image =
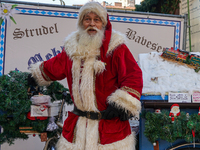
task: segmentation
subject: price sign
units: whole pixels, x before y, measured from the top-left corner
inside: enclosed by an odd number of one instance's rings
[[[168,98],[168,102],[177,103],[191,103],[191,97],[189,93],[179,93],[169,92]]]
[[[193,91],[192,98],[192,102],[195,103],[200,103],[200,92],[199,91],[195,91],[194,93]]]

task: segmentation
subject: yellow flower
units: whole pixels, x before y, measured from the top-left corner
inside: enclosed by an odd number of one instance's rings
[[[8,11],[9,10],[5,9],[2,11],[6,14]]]

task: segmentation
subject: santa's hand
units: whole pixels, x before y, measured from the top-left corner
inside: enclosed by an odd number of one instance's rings
[[[111,104],[110,103],[105,111],[104,116],[104,118],[109,120],[115,117],[120,117],[118,118],[122,121],[125,121],[132,117],[131,115],[125,112],[125,110],[117,108],[113,105]]]
[[[108,105],[107,109],[105,111],[104,115],[104,119],[108,119],[109,120],[116,117],[119,117],[119,114],[118,109],[111,105]]]
[[[120,109],[120,116],[119,117],[121,121],[125,121],[128,120],[132,117],[134,117],[130,114],[132,113],[125,112],[125,110]]]
[[[41,94],[39,86],[38,87],[37,83],[33,77],[31,73],[28,75],[28,79],[27,80],[29,88],[28,89],[28,95],[31,96]]]
[[[28,76],[27,82],[28,80],[28,86],[37,86],[37,84],[34,78],[33,79],[31,72]]]

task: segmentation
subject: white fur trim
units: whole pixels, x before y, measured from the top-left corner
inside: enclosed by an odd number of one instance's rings
[[[80,74],[81,60],[80,59],[76,59],[75,56],[73,60],[72,71],[73,82],[72,85],[72,93],[74,98],[74,102],[78,109],[82,110],[83,112],[84,110],[83,105],[81,99],[79,89],[80,78]]]
[[[115,48],[124,43],[126,43],[126,39],[125,35],[117,31],[113,30],[112,29],[111,41],[110,39],[109,47],[107,53],[108,54],[112,53],[113,50],[115,50]]]
[[[86,131],[86,123],[87,119],[84,117],[79,117],[79,119],[78,119],[76,127],[77,129],[75,137],[76,138],[75,143],[71,143],[66,140],[63,136],[61,136],[56,146],[56,150],[84,150],[85,144],[85,142],[86,138],[85,140],[86,135],[85,137]]]
[[[85,146],[85,142],[86,138],[85,133],[86,135],[86,128],[87,128],[86,126],[87,118],[83,117],[79,117],[76,127],[77,129],[76,133],[76,137],[75,142],[76,146],[75,150],[83,150]]]
[[[86,133],[86,145],[85,149],[88,150],[98,150],[98,144],[97,146],[99,135],[98,129],[99,125],[99,121],[98,120],[94,120],[88,119]]]
[[[108,103],[113,104],[116,106],[116,107],[125,109],[125,111],[129,111],[134,115],[138,116],[139,112],[140,114],[141,108],[141,102],[137,99],[132,96],[127,92],[120,89],[117,90],[108,97]]]
[[[76,138],[75,143],[71,143],[66,140],[63,136],[61,136],[56,146],[57,150],[123,150],[135,150],[135,134],[133,133],[122,140],[109,144],[101,145],[103,144],[98,144],[99,133],[98,132],[98,127],[99,121],[97,120],[93,120],[87,119],[83,117],[79,117],[77,124],[76,128],[77,126]],[[86,125],[86,120],[87,122],[87,128]]]
[[[96,60],[94,64],[95,75],[96,74],[98,74],[102,73],[105,69],[105,63],[101,61],[97,60]]]
[[[98,110],[95,105],[95,101],[96,101],[94,93],[94,66],[95,58],[93,57],[89,58],[86,58],[81,75],[82,77],[80,86],[81,96],[83,102],[83,106],[86,111],[93,111],[98,112]]]
[[[51,81],[47,81],[43,78],[40,68],[39,68],[42,62],[38,62],[35,64],[31,64],[30,69],[32,76],[36,81],[39,86],[47,86],[51,84],[53,82]]]
[[[95,105],[95,100],[96,102],[95,96],[93,91],[94,89],[94,65],[95,59],[94,57],[88,58],[85,60],[82,72],[80,74],[81,59],[74,57],[73,60],[72,73],[73,77],[72,92],[74,98],[74,102],[78,109],[82,110],[83,111],[93,111],[97,112],[98,110]],[[80,78],[81,80],[81,85],[80,82]]]
[[[106,26],[107,22],[107,12],[106,8],[103,7],[100,3],[96,2],[89,2],[87,3],[80,8],[79,13],[77,25],[77,27],[82,27],[82,21],[85,15],[86,14],[92,12],[96,13],[101,19],[103,23],[104,26]]]
[[[128,136],[124,139],[120,141],[119,141],[109,144],[101,145],[103,144],[95,144],[95,147],[92,143],[92,145],[90,145],[89,149],[85,148],[88,150],[116,150],[135,150],[135,145],[136,141],[134,135],[134,133],[132,133],[132,134]],[[75,144],[68,142],[62,135],[58,142],[56,146],[57,150],[84,150],[84,147],[83,149],[79,149],[77,146],[77,143]],[[94,146],[94,149],[93,148]]]
[[[99,144],[98,149],[99,150],[135,150],[135,139],[134,135],[135,135],[133,132],[132,134],[128,136],[124,139],[120,141],[115,142],[110,144],[103,145]]]
[[[75,150],[75,144],[69,142],[62,136],[61,136],[56,145],[56,150]]]

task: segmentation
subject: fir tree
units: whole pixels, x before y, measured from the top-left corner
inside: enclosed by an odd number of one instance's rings
[[[34,121],[27,119],[27,114],[30,110],[31,102],[27,92],[29,87],[27,83],[28,73],[26,72],[15,71],[11,71],[10,73],[6,75],[0,76],[0,124],[3,129],[3,131],[0,135],[0,145],[6,142],[10,144],[13,144],[14,140],[17,139],[26,139],[29,137],[25,134],[20,132],[19,127],[32,127],[34,131],[41,132],[39,133],[46,132],[47,123],[48,125],[49,120],[36,120]],[[42,93],[46,95],[50,95],[52,97],[52,101],[58,100],[62,99],[62,92],[67,91],[68,89],[58,82],[53,82],[50,86],[46,87],[39,87],[42,89]],[[58,130],[51,132],[47,132],[48,133],[48,137],[51,137],[56,134],[57,131],[61,132],[61,131],[60,127]],[[65,100],[67,104],[71,104],[73,102],[72,101],[69,95]]]

